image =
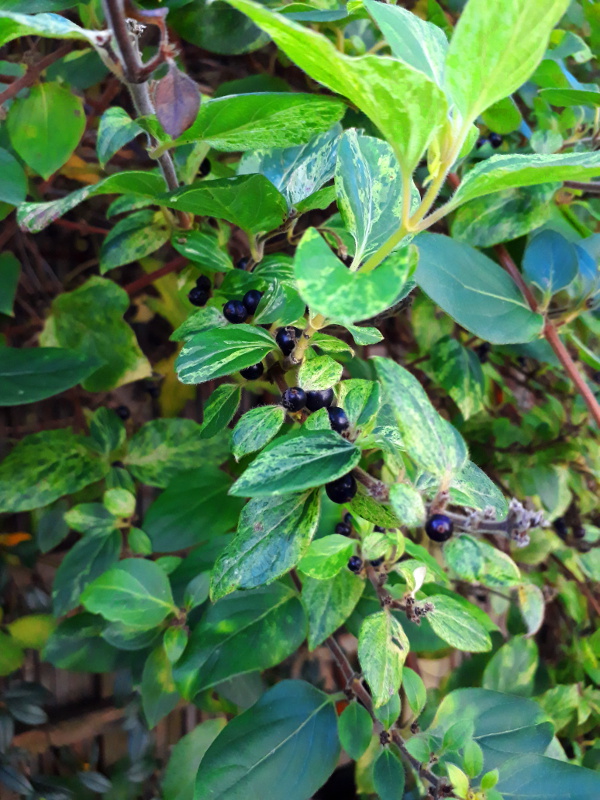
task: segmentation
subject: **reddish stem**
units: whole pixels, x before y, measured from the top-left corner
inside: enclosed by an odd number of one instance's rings
[[[33,85],[37,80],[42,72],[53,63],[61,58],[69,52],[71,48],[71,44],[67,43],[56,50],[35,64],[22,76],[13,81],[0,95],[0,105],[13,97],[24,88]]]
[[[161,277],[176,271],[182,267],[187,263],[187,259],[182,256],[179,256],[166,264],[162,267],[132,282],[124,287],[128,294],[132,296]]]

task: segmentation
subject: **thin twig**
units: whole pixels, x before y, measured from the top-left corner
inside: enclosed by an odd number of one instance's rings
[[[38,79],[41,73],[52,64],[67,54],[71,49],[70,43],[65,43],[59,48],[36,63],[32,65],[26,73],[12,82],[0,95],[0,106],[5,102],[12,98],[22,90],[34,84]]]
[[[180,269],[187,263],[187,259],[182,256],[178,256],[160,268],[137,279],[124,287],[129,296],[132,296],[147,286],[164,276]]]
[[[600,182],[590,182],[568,181],[564,181],[564,186],[571,189],[580,190],[585,192],[589,194],[600,194]]]

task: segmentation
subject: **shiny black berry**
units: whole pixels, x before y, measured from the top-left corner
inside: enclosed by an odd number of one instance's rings
[[[198,174],[200,178],[206,177],[210,173],[211,169],[211,163],[209,159],[205,158],[201,163],[198,170]]]
[[[568,537],[568,529],[564,519],[562,518],[557,518],[553,523],[554,530],[557,534],[562,540],[566,540]]]
[[[328,408],[332,403],[334,399],[334,392],[332,388],[322,390],[311,390],[307,392],[306,407],[311,411],[316,411],[322,408]]]
[[[503,138],[500,134],[491,132],[489,135],[489,139],[491,146],[495,149],[499,148],[502,144]]]
[[[478,149],[480,148],[487,143],[488,139],[485,137],[479,137],[476,142],[476,148]]]
[[[574,526],[572,531],[574,538],[578,539],[582,539],[585,538],[586,532],[583,526],[579,525],[578,526]]]
[[[349,421],[345,412],[341,407],[333,406],[328,409],[328,412],[331,428],[338,433],[342,433],[348,429],[349,425]]]
[[[352,556],[349,560],[347,565],[349,570],[355,573],[359,573],[362,568],[362,560],[357,556]]]
[[[249,290],[244,296],[242,301],[249,315],[253,315],[255,312],[263,295],[263,293],[257,290]]]
[[[197,286],[191,289],[188,295],[188,298],[191,304],[198,307],[202,307],[205,306],[209,298],[208,292],[201,288]]]
[[[196,287],[205,291],[208,292],[211,290],[211,282],[208,277],[204,275],[200,275],[196,280]]]
[[[284,355],[287,356],[291,354],[295,348],[297,337],[301,332],[299,329],[292,326],[286,326],[288,327],[278,329],[275,339],[277,344]]]
[[[372,567],[379,567],[384,561],[384,557],[380,557],[380,558],[373,560],[369,562]]]
[[[352,531],[351,526],[343,522],[339,522],[335,527],[335,533],[346,536],[350,536]]]
[[[357,490],[356,480],[352,474],[348,473],[340,478],[329,483],[327,483],[325,487],[327,495],[332,502],[339,504],[350,502],[355,495]]]
[[[347,524],[348,525],[352,526],[354,522],[353,518],[350,512],[346,512],[343,518],[343,522]]]
[[[453,530],[453,524],[449,517],[443,514],[434,514],[426,521],[425,530],[430,539],[439,543],[447,541],[452,536]]]
[[[380,526],[375,525],[374,530],[376,532],[381,532],[381,533],[385,532],[386,529]]]
[[[306,394],[304,390],[299,387],[293,387],[286,390],[281,397],[281,403],[283,407],[290,411],[298,411],[305,406],[306,398]]]
[[[484,342],[476,348],[475,352],[481,364],[487,363],[490,350],[491,350],[491,346],[488,342]]]
[[[125,405],[120,405],[115,409],[115,413],[124,421],[130,418],[131,412],[129,408]]]
[[[243,257],[235,264],[236,268],[243,270],[245,270],[250,262],[250,258],[248,257]]]
[[[264,372],[264,367],[261,361],[256,364],[241,370],[240,371],[240,375],[247,380],[255,380],[261,377]]]
[[[230,300],[223,306],[223,314],[228,321],[235,324],[244,323],[248,317],[248,313],[242,301],[236,300]]]

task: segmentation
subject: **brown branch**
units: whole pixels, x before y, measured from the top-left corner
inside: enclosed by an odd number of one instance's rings
[[[580,190],[585,192],[589,194],[600,194],[600,182],[590,182],[568,181],[564,181],[564,186],[571,189]]]
[[[178,256],[160,268],[150,273],[145,275],[123,287],[130,297],[160,278],[178,270],[187,263],[187,259],[182,256]]]
[[[510,275],[521,291],[528,303],[532,311],[538,312],[538,304],[530,288],[525,282],[515,263],[504,245],[498,245],[494,247],[502,266]]]
[[[79,714],[75,717],[53,724],[48,724],[16,735],[12,741],[12,745],[36,755],[41,755],[52,747],[59,747],[68,746],[99,735],[109,726],[123,718],[126,709],[110,707],[103,709],[93,710],[83,715]]]
[[[52,64],[67,54],[71,49],[70,43],[65,43],[55,51],[31,66],[29,70],[21,77],[13,81],[0,95],[0,106],[5,102],[12,98],[22,90],[34,84],[38,79],[41,73]]]

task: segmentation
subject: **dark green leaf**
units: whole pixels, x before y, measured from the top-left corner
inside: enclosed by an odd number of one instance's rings
[[[192,231],[178,231],[174,233],[171,242],[173,246],[180,254],[202,266],[202,269],[212,272],[226,272],[234,267],[228,254],[220,247],[216,236],[194,230]]]
[[[102,167],[125,145],[142,132],[140,126],[130,118],[126,111],[119,107],[110,107],[103,113],[99,123],[96,148],[99,161]]]
[[[0,314],[13,315],[13,306],[19,280],[21,268],[20,263],[12,253],[8,252],[0,253]]]
[[[159,249],[170,238],[171,232],[163,213],[145,209],[134,213],[118,221],[103,240],[100,256],[100,270],[103,275],[112,269],[141,259]]]
[[[216,388],[208,400],[204,409],[204,417],[199,436],[203,439],[211,438],[228,426],[237,411],[241,396],[241,386],[229,384],[225,384]]]
[[[416,716],[420,714],[424,707],[427,700],[427,693],[425,685],[421,677],[415,671],[405,666],[403,670],[402,685],[408,702],[411,709]]]
[[[233,430],[232,439],[232,449],[234,457],[238,460],[243,456],[261,449],[277,434],[285,418],[285,411],[282,406],[260,406],[247,412],[242,416]]]
[[[0,174],[2,174],[2,181],[0,185],[0,201],[12,205],[18,205],[25,200],[27,192],[27,181],[25,173],[22,167],[10,152],[4,149],[0,148]]]
[[[557,232],[550,230],[545,230],[534,237],[527,246],[523,259],[523,270],[528,280],[538,286],[541,290],[549,295],[557,292],[567,287],[576,277],[578,273],[578,260],[577,251],[573,245]]]
[[[276,794],[290,800],[306,800],[325,782],[336,766],[339,754],[336,717],[330,698],[305,682],[285,680],[268,690],[255,705],[229,723],[213,743],[202,760],[196,782],[195,800],[245,800],[249,797],[264,798],[272,796],[276,780]]]
[[[163,795],[170,800],[194,800],[194,788],[198,769],[204,755],[216,737],[226,724],[225,717],[218,717],[201,723],[177,742],[173,748],[165,771],[162,786]]]
[[[346,568],[329,580],[323,580],[307,577],[303,580],[302,593],[302,599],[308,618],[309,629],[308,638],[309,649],[313,650],[338,629],[343,624],[353,611],[363,592],[365,583]]]
[[[71,548],[63,559],[55,576],[53,587],[53,599],[54,613],[60,617],[80,604],[80,595],[89,584],[116,563],[120,555],[122,543],[120,532],[116,531],[106,536],[93,536],[89,538],[84,538]]]
[[[569,796],[581,800],[596,800],[600,792],[600,775],[597,771],[584,768],[552,758],[534,754],[528,754],[515,757],[504,762],[500,769],[500,779],[496,787],[504,800],[520,800],[525,797],[529,800],[566,800]]]
[[[397,800],[403,797],[405,780],[405,774],[404,767],[398,756],[393,750],[386,748],[381,752],[374,765],[373,770],[373,780],[375,789],[381,800]]]
[[[435,379],[446,391],[458,406],[464,418],[467,419],[483,409],[485,382],[482,367],[476,354],[463,346],[454,338],[447,336],[437,341],[430,350],[431,364]]]
[[[354,760],[358,760],[366,751],[371,741],[373,733],[373,721],[367,709],[355,700],[349,704],[338,718],[338,731],[341,744],[346,753]]]
[[[175,708],[180,698],[173,679],[171,666],[162,643],[149,654],[144,666],[140,689],[144,715],[149,727],[153,728],[168,714]]]

